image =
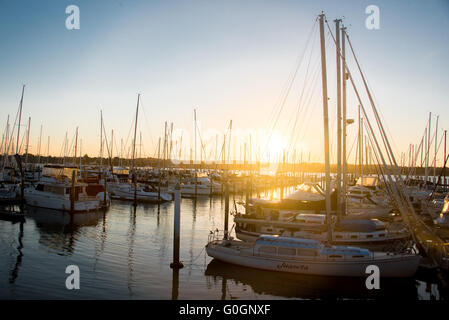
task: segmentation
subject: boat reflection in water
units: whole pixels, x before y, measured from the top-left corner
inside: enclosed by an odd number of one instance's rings
[[[35,221],[36,228],[39,232],[39,243],[58,253],[58,255],[63,255],[72,254],[74,250],[74,245],[82,227],[94,227],[98,225],[101,220],[105,219],[105,212],[100,210],[82,213],[77,213],[73,214],[66,212],[56,210],[26,206],[26,215],[28,219]]]
[[[293,274],[261,270],[233,265],[213,259],[208,265],[205,272],[209,285],[215,284],[222,286],[222,299],[240,298],[232,296],[232,292],[236,292],[236,290],[229,290],[230,283],[234,289],[236,285],[250,286],[254,293],[265,295],[270,295],[275,298],[312,299],[330,300],[353,299],[395,299],[414,300],[418,299],[417,292],[418,282],[411,278],[380,278],[380,290],[373,289],[368,291],[365,284],[366,278],[332,277],[317,276],[311,275]]]

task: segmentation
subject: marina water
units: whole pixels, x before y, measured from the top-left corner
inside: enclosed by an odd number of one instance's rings
[[[194,199],[182,199],[181,210],[181,260],[185,265],[177,277],[169,266],[172,261],[174,203],[158,204],[138,204],[136,208],[129,202],[114,201],[109,210],[71,215],[58,211],[26,207],[26,223],[14,223],[0,220],[0,299],[222,299],[323,299],[327,300],[344,299],[441,299],[437,283],[418,275],[411,279],[381,279],[381,289],[368,290],[365,285],[365,279],[335,278],[277,273],[244,268],[216,261],[206,256],[204,250],[210,230],[223,229],[224,213],[224,199],[219,196]],[[80,271],[80,290],[68,290],[65,285],[68,275],[65,271],[68,265],[77,265]],[[244,200],[241,196],[231,197],[230,206],[234,210],[234,201]],[[230,228],[234,221],[230,216]]]

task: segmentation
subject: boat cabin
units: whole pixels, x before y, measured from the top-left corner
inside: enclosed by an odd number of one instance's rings
[[[293,258],[298,257],[302,258],[307,257],[311,258],[319,256],[325,258],[333,260],[344,259],[369,258],[371,256],[371,252],[367,249],[355,247],[341,246],[330,246],[322,245],[319,241],[315,240],[275,236],[271,235],[260,235],[256,241],[254,247],[254,255],[262,255],[289,257]]]

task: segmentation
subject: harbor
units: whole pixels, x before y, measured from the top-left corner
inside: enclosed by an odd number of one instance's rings
[[[12,224],[6,221],[0,221],[1,239],[2,268],[0,298],[5,299],[93,299],[248,299],[388,299],[400,297],[405,300],[417,300],[444,299],[441,286],[436,280],[425,276],[406,279],[381,279],[381,290],[365,290],[364,278],[352,279],[294,275],[250,269],[219,262],[205,255],[204,248],[211,227],[223,229],[224,200],[220,196],[196,200],[182,199],[182,220],[180,256],[185,268],[180,269],[177,283],[173,281],[173,270],[169,267],[172,260],[173,224],[173,203],[162,204],[140,204],[135,208],[127,202],[115,202],[107,212],[95,212],[72,216],[67,213],[56,214],[49,209],[26,208],[26,222]],[[81,290],[71,292],[65,288],[66,265],[77,264],[81,272]],[[268,279],[261,283],[260,278]]]
[[[378,26],[379,7],[372,5],[365,8],[365,26],[358,26],[338,8],[310,10],[301,20],[293,14],[297,3],[285,3],[275,10],[272,4],[260,4],[261,11],[236,3],[228,4],[247,13],[256,29],[241,16],[229,15],[241,27],[224,36],[222,18],[229,13],[220,2],[184,8],[200,19],[194,23],[163,5],[139,3],[125,9],[122,3],[110,3],[107,10],[130,21],[124,25],[108,22],[117,27],[114,34],[87,15],[86,31],[80,29],[78,4],[66,7],[65,33],[53,31],[75,61],[74,77],[62,86],[61,78],[47,76],[47,82],[29,76],[9,81],[0,77],[0,105],[4,105],[0,159],[0,288],[0,300],[260,300],[385,301],[449,300],[449,155],[444,90],[426,91],[420,82],[407,102],[398,100],[412,91],[405,83],[428,69],[412,70],[403,53],[418,54],[398,47],[396,41],[390,41],[392,59],[379,48],[374,59],[372,46],[386,45],[377,36],[387,37]],[[75,58],[66,37],[84,47],[88,59]],[[213,309],[187,305],[178,315],[197,315],[205,310],[210,317]],[[190,43],[165,24],[169,21],[190,31]],[[150,8],[170,19],[164,20],[141,19]],[[395,60],[402,73],[377,65]],[[59,61],[36,55],[51,70]],[[445,46],[431,54],[422,47],[427,56],[443,57]],[[210,32],[212,46],[198,40]],[[265,20],[252,16],[253,12],[274,17]],[[248,53],[235,51],[238,42]],[[85,6],[96,12],[96,3]],[[248,42],[256,33],[259,41]],[[346,5],[347,12],[357,13]]]

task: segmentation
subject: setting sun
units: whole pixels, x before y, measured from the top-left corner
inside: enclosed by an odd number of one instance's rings
[[[285,149],[287,144],[285,140],[282,139],[279,135],[275,134],[273,134],[269,140],[267,147],[267,151],[269,154],[270,159],[279,159],[282,155],[283,150]]]

